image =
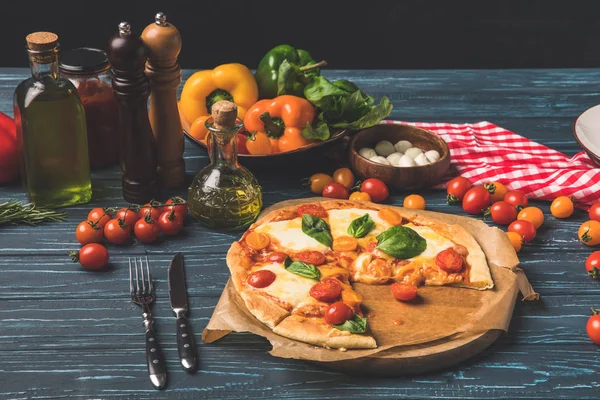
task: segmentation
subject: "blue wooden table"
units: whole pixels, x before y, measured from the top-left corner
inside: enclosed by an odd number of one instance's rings
[[[125,204],[121,197],[120,172],[117,167],[93,172],[94,199],[91,204],[67,209],[68,221],[36,227],[0,227],[0,398],[123,399],[167,398],[178,399],[220,398],[333,399],[400,398],[600,398],[600,348],[589,341],[584,328],[591,306],[600,306],[600,285],[586,277],[583,264],[591,250],[578,242],[575,232],[586,215],[578,211],[571,219],[558,221],[549,215],[548,203],[536,203],[548,214],[534,242],[520,251],[521,265],[541,297],[539,302],[518,302],[507,334],[482,353],[450,369],[418,376],[380,379],[344,375],[301,361],[275,358],[266,353],[270,349],[265,339],[248,334],[231,334],[215,344],[205,345],[199,339],[229,275],[223,257],[236,234],[214,233],[191,222],[177,238],[150,245],[109,246],[113,267],[103,272],[89,273],[71,263],[65,252],[78,248],[73,231],[92,206],[116,206]],[[367,92],[379,97],[387,94],[395,106],[391,118],[412,121],[473,122],[487,120],[571,155],[580,150],[571,133],[575,118],[586,109],[600,102],[600,70],[392,71],[335,71],[325,71],[329,78],[353,80]],[[129,302],[127,257],[148,252],[157,282],[156,326],[169,364],[169,388],[159,394],[148,384],[140,310]],[[174,332],[174,319],[168,303],[167,263],[178,250],[185,254],[192,322],[201,363],[197,374],[188,375],[179,367]],[[264,171],[257,174],[264,191],[265,206],[287,199],[312,196],[298,181],[316,169],[310,165],[287,174]],[[4,69],[0,71],[0,110],[12,115],[12,94],[16,85],[29,74],[26,69]],[[206,154],[194,144],[186,140],[186,167],[191,175],[208,163]],[[447,206],[442,191],[422,191],[430,210],[462,214],[461,208]],[[0,202],[13,198],[27,200],[20,186],[0,187]],[[393,192],[390,202],[399,205],[407,193]]]

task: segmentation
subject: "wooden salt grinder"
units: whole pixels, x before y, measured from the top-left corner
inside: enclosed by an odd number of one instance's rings
[[[150,79],[152,93],[150,97],[150,120],[158,150],[158,172],[159,182],[162,187],[169,188],[181,187],[184,183],[185,177],[185,166],[183,158],[184,142],[184,136],[178,110],[176,92],[181,80],[181,70],[177,60],[181,47],[181,37],[179,31],[171,24],[166,21],[166,16],[160,12],[155,15],[155,22],[146,27],[141,36],[146,46],[148,54],[148,61],[146,65],[146,73]]]
[[[143,42],[140,37],[131,34],[131,29],[129,23],[123,22],[119,24],[119,33],[110,40],[107,53],[111,65],[112,83],[119,107],[119,124],[121,131],[121,166],[123,173],[122,184],[123,196],[125,200],[131,203],[143,204],[156,197],[157,193],[157,164],[156,147],[148,115],[147,104],[150,93],[149,79],[144,72],[145,63],[147,58]]]

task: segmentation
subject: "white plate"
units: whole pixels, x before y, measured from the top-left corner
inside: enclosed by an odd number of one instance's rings
[[[574,132],[575,138],[581,146],[588,154],[593,159],[598,163],[600,162],[600,104],[587,110],[578,117],[574,126]]]

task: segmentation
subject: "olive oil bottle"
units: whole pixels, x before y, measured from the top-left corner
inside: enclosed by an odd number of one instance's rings
[[[31,202],[38,206],[51,207],[60,207],[89,202],[92,194],[87,144],[87,134],[84,108],[75,87],[68,79],[60,77],[58,71],[58,36],[49,32],[35,32],[26,37],[32,76],[24,81],[16,88],[14,96],[14,109],[21,166],[21,174]]]
[[[211,228],[227,230],[242,229],[248,227],[258,216],[262,207],[262,193],[261,188],[253,175],[237,162],[237,132],[243,127],[237,116],[237,108],[234,103],[227,101],[219,101],[212,106],[211,117],[206,121],[206,125],[209,130],[211,164],[203,169],[197,174],[188,190],[188,201],[190,212],[194,219]]]

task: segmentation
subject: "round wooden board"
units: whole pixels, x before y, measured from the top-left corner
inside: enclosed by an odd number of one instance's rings
[[[447,368],[464,361],[480,353],[497,340],[502,334],[503,330],[491,330],[478,334],[463,334],[425,344],[391,349],[380,352],[368,357],[331,362],[310,361],[321,366],[351,374],[355,374],[386,377],[417,374]],[[320,197],[290,200],[277,203],[264,209],[259,218],[274,210],[303,203],[328,200]]]

